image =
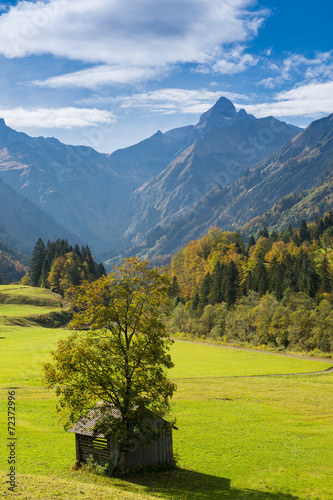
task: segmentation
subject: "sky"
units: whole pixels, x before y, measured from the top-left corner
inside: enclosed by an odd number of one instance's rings
[[[238,109],[244,108],[258,118],[271,115],[289,123],[304,127],[314,120],[333,112],[333,37],[332,32],[333,0],[46,0],[0,0],[0,115],[10,127],[33,136],[55,137],[67,144],[88,145],[101,152],[110,153],[117,149],[132,145],[152,135],[158,130],[164,132],[173,128],[197,123],[201,114],[211,107],[222,95],[229,98]]]

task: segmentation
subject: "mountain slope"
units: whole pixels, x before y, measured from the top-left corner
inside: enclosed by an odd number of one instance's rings
[[[333,162],[333,114],[325,118],[316,121],[291,140],[277,153],[259,163],[231,186],[214,188],[202,197],[193,208],[173,220],[168,224],[158,226],[147,233],[145,244],[136,247],[135,251],[143,256],[170,254],[192,239],[198,238],[214,225],[226,229],[236,229],[268,210],[280,199],[292,193],[300,193],[306,190],[324,188],[330,191],[330,183],[332,178]]]
[[[165,170],[155,177],[149,180],[134,192],[132,199],[132,222],[126,233],[127,241],[134,243],[142,241],[153,226],[170,224],[186,212],[192,209],[199,200],[213,188],[226,186],[231,184],[239,178],[245,170],[252,168],[259,161],[277,151],[290,139],[296,135],[298,129],[279,121],[272,117],[257,119],[243,111],[237,113],[235,109],[233,117],[227,116],[224,122],[221,116],[218,122],[219,127],[215,128],[207,121],[200,121],[208,132],[178,156]],[[213,107],[208,118],[215,115]]]
[[[0,242],[0,275],[6,283],[10,283],[14,281],[17,281],[23,277],[28,270],[29,260],[27,256],[20,253],[8,247]],[[0,285],[1,283],[1,277],[0,279]]]
[[[114,253],[136,242],[142,242],[153,226],[171,222],[185,211],[192,209],[195,203],[213,187],[228,185],[240,176],[243,170],[251,167],[258,161],[280,148],[283,144],[297,133],[297,128],[278,121],[271,117],[259,120],[242,110],[237,112],[233,104],[222,96],[212,108],[202,115],[198,124],[171,130],[165,133],[158,132],[148,139],[128,148],[116,151],[112,155],[101,154],[89,147],[65,145],[53,138],[33,138],[8,128],[0,119],[0,176],[9,186],[53,217],[59,225],[74,231],[95,251]],[[19,244],[26,247],[26,241]]]
[[[30,254],[38,238],[42,237],[45,242],[49,239],[54,240],[61,238],[65,238],[72,242],[84,243],[77,234],[61,226],[49,215],[15,191],[0,179],[0,241],[6,245],[27,254]]]
[[[256,234],[261,228],[266,227],[271,231],[279,232],[287,229],[290,226],[295,227],[300,224],[303,219],[310,221],[316,217],[320,218],[327,212],[333,209],[333,176],[330,174],[330,179],[319,187],[297,193],[293,193],[284,197],[273,205],[273,207],[262,215],[254,218],[239,229],[240,233],[245,235]]]
[[[129,196],[133,189],[133,185],[123,176],[113,171],[108,165],[107,155],[100,154],[88,147],[76,147],[64,145],[55,139],[33,138],[21,133],[16,132],[8,127],[1,120],[0,125],[0,176],[10,186],[54,217],[59,224],[72,228],[81,235],[84,240],[91,242],[96,246],[106,244],[105,239],[106,229],[110,221],[110,211],[112,215],[112,223],[116,224],[119,219],[119,210],[125,195]]]

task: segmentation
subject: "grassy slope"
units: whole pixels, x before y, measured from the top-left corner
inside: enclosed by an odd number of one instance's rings
[[[222,499],[273,500],[311,499],[330,500],[333,489],[333,471],[331,457],[333,446],[333,393],[332,389],[333,373],[321,375],[250,377],[265,374],[309,372],[328,368],[328,363],[289,358],[275,355],[178,342],[171,349],[176,366],[170,374],[179,386],[172,405],[179,430],[174,433],[175,450],[179,457],[181,470],[126,476],[122,478],[106,478],[79,471],[71,471],[70,466],[75,460],[74,435],[64,432],[55,415],[56,398],[53,393],[44,391],[40,386],[40,362],[47,358],[57,339],[66,335],[66,331],[35,327],[21,327],[0,323],[0,362],[1,370],[0,387],[17,386],[17,465],[19,484],[18,492],[12,498],[33,499],[155,499]],[[0,390],[0,436],[6,436],[6,390]],[[2,438],[0,445],[0,467],[5,481],[7,451]],[[40,290],[33,290],[34,296],[47,300],[51,297]],[[25,304],[31,289],[20,290],[14,295],[23,294]],[[0,499],[5,493],[4,481],[0,487]]]

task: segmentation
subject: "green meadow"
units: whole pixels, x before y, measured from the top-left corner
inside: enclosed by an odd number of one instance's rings
[[[98,499],[123,500],[127,499],[274,500],[331,500],[333,489],[333,372],[315,374],[331,367],[333,362],[310,360],[266,353],[177,341],[172,345],[172,356],[175,366],[169,374],[179,387],[172,402],[172,411],[177,420],[178,430],[174,431],[174,450],[178,460],[178,469],[166,471],[149,471],[110,478],[70,468],[75,461],[74,435],[64,431],[55,412],[56,400],[54,393],[44,390],[41,383],[41,363],[49,358],[49,354],[59,340],[69,333],[63,328],[42,328],[36,321],[36,315],[46,315],[62,309],[64,305],[59,297],[45,290],[24,287],[0,286],[0,467],[1,473],[0,498],[41,499]],[[8,473],[7,426],[7,393],[13,387],[16,394],[17,477],[18,485],[16,493],[9,493],[5,480]]]

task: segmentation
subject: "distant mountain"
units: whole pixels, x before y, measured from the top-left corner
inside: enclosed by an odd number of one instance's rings
[[[186,212],[190,211],[201,198],[213,188],[229,185],[239,178],[245,170],[249,169],[266,156],[277,150],[300,130],[270,117],[259,120],[242,110],[237,112],[233,104],[223,96],[212,108],[202,115],[197,124],[179,128],[163,133],[159,131],[151,137],[131,147],[119,150],[109,155],[99,153],[90,147],[65,145],[53,138],[31,137],[23,133],[19,133],[6,126],[4,120],[0,120],[0,177],[6,184],[42,210],[43,216],[50,215],[59,226],[61,231],[57,237],[66,237],[64,232],[74,232],[96,252],[116,255],[120,251],[137,244],[141,245],[153,228],[172,223]],[[22,233],[13,227],[13,234],[6,234],[21,248],[31,248],[31,244]],[[35,227],[30,233],[36,234],[43,224]],[[26,216],[21,210],[22,226]]]
[[[25,134],[16,132],[5,125],[3,119],[0,123],[0,177],[14,189],[49,214],[61,225],[73,230],[81,236],[82,240],[90,243],[95,247],[110,247],[108,235],[117,224],[124,204],[124,199],[129,197],[136,185],[130,182],[124,174],[113,171],[109,164],[108,156],[98,153],[90,147],[76,147],[65,145],[55,139],[33,138]]]
[[[313,208],[318,204],[313,213],[320,215],[327,210],[332,202],[333,168],[333,113],[329,116],[311,123],[307,128],[292,139],[277,153],[262,161],[249,171],[245,171],[243,176],[230,186],[213,188],[198,200],[194,207],[164,225],[160,224],[147,233],[144,243],[133,247],[136,253],[143,256],[171,254],[192,239],[196,239],[203,235],[212,225],[228,230],[234,230],[243,226],[247,234],[251,231],[249,220],[256,227],[256,217],[263,215],[262,220],[271,227],[275,225],[266,223],[272,219],[276,209],[272,208],[276,202],[276,207],[283,205],[291,218],[293,209],[299,211],[298,221],[309,202]],[[278,220],[274,224],[280,224]]]
[[[295,136],[300,129],[270,117],[257,119],[242,110],[237,113],[232,103],[223,97],[207,112],[203,114],[196,128],[204,134],[174,159],[164,171],[149,180],[133,193],[132,200],[132,222],[125,235],[126,241],[136,244],[144,240],[153,227],[170,224],[186,212],[192,209],[199,200],[212,189],[230,185],[262,159],[279,150],[287,141]]]
[[[53,240],[60,238],[58,237],[66,238],[71,242],[83,243],[79,236],[72,231],[59,225],[53,218],[21,195],[0,179],[0,242],[30,256],[30,254],[38,238],[42,237],[46,243],[48,239]]]
[[[271,233],[271,231],[279,232],[287,229],[289,226],[296,227],[300,224],[302,220],[313,221],[316,217],[320,218],[326,213],[333,210],[333,175],[329,175],[329,180],[319,187],[299,192],[292,193],[282,198],[272,206],[273,207],[262,215],[254,218],[250,221],[242,226],[239,230],[242,235],[248,236],[252,234],[256,235],[263,227],[267,227]]]

